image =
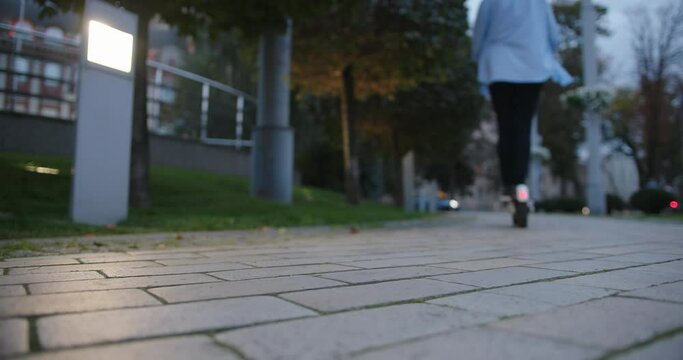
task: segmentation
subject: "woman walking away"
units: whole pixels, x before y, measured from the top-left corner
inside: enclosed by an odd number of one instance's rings
[[[513,216],[513,224],[517,227],[527,228],[529,191],[525,183],[529,165],[531,122],[536,113],[542,85],[550,78],[564,86],[572,82],[572,78],[562,67],[555,57],[559,36],[556,21],[551,8],[546,0],[483,0],[478,13],[473,35],[473,58],[478,64],[478,79],[482,86],[482,92],[491,98],[497,118],[499,136],[498,151],[500,162],[504,196],[511,198],[514,207]]]

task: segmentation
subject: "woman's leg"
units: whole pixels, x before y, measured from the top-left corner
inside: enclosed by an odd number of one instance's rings
[[[542,84],[527,84],[495,83],[490,86],[493,105],[497,115],[499,134],[498,152],[501,164],[501,173],[505,194],[512,196],[513,211],[512,215],[513,223],[516,227],[526,228],[528,224],[528,215],[529,209],[527,205],[528,195],[528,190],[524,184],[527,176],[530,154],[530,133],[532,120],[535,115]]]
[[[514,84],[514,107],[512,119],[514,129],[512,130],[513,134],[514,144],[510,150],[512,159],[510,179],[513,185],[525,183],[529,167],[531,124],[536,113],[542,84]]]
[[[514,179],[515,147],[516,147],[515,104],[514,84],[506,83],[492,83],[490,87],[492,102],[496,116],[498,127],[498,133],[499,137],[497,147],[500,164],[501,178],[504,187],[510,187],[515,185]]]

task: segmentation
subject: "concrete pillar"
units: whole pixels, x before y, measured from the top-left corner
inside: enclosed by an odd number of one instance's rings
[[[273,31],[264,32],[260,37],[259,61],[260,73],[258,95],[257,124],[253,131],[252,163],[251,176],[251,191],[252,195],[287,204],[291,203],[292,199],[294,156],[294,130],[289,125],[290,82],[292,31],[291,20],[285,33]]]
[[[402,162],[402,176],[403,198],[404,210],[407,212],[411,212],[415,211],[415,162],[414,153],[411,151],[403,157]]]

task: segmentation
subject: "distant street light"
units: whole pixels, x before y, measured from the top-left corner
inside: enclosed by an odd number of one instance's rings
[[[592,215],[602,215],[606,214],[606,204],[601,165],[601,151],[602,139],[601,120],[599,115],[589,110],[584,114],[586,122],[586,136],[588,148],[587,180],[586,193],[588,207]],[[598,82],[598,66],[595,43],[597,18],[594,7],[591,0],[582,0],[581,15],[583,39],[583,60],[584,86],[588,88],[594,88]]]

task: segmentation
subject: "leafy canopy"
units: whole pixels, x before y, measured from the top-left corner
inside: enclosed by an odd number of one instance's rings
[[[353,66],[357,94],[361,99],[373,95],[390,95],[400,89],[412,87],[423,81],[447,80],[450,67],[457,55],[455,51],[464,40],[467,27],[466,12],[462,0],[380,0],[374,1],[349,0],[345,1],[332,1],[330,6],[320,8],[317,15],[295,23],[292,78],[295,84],[315,94],[340,94],[343,68]]]

